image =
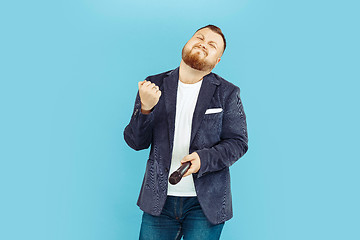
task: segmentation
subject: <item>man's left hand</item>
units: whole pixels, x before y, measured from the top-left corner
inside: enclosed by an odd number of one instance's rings
[[[198,154],[195,152],[192,153],[184,157],[181,161],[181,163],[189,162],[190,160],[191,164],[191,165],[187,172],[185,173],[183,177],[185,177],[193,173],[195,173],[199,171],[201,164],[200,158]]]

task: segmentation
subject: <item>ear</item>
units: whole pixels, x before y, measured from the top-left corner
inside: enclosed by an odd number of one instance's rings
[[[221,58],[218,58],[216,62],[215,66],[220,62]]]

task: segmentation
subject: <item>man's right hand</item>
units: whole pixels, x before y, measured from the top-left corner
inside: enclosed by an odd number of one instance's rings
[[[157,104],[161,95],[161,90],[160,92],[159,87],[149,81],[144,80],[138,83],[139,88],[139,92],[141,103],[141,112],[145,114],[149,114],[154,106]]]

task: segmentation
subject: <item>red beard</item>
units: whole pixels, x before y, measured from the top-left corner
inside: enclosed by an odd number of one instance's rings
[[[192,68],[197,70],[204,71],[208,71],[213,69],[215,65],[207,62],[203,59],[200,56],[201,53],[197,52],[192,53],[192,49],[188,51],[184,47],[182,51],[182,58],[185,63]]]

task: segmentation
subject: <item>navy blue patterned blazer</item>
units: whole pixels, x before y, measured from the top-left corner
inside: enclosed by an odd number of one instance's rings
[[[196,151],[200,157],[201,165],[200,169],[197,173],[193,174],[195,187],[198,199],[204,213],[212,224],[218,224],[226,221],[233,217],[229,167],[245,154],[248,148],[248,140],[246,118],[240,98],[240,89],[212,72],[203,77],[203,82],[199,94],[193,117],[189,154]],[[158,103],[150,114],[146,115],[141,113],[141,104],[138,92],[136,99],[133,113],[129,124],[125,127],[124,134],[125,140],[130,147],[136,150],[151,148],[141,189],[137,204],[144,211],[153,215],[160,215],[167,196],[167,187],[172,154],[174,135],[177,90],[179,75],[179,67],[174,70],[151,76],[146,79],[159,86],[162,93]],[[223,111],[205,115],[206,110],[220,107]]]

